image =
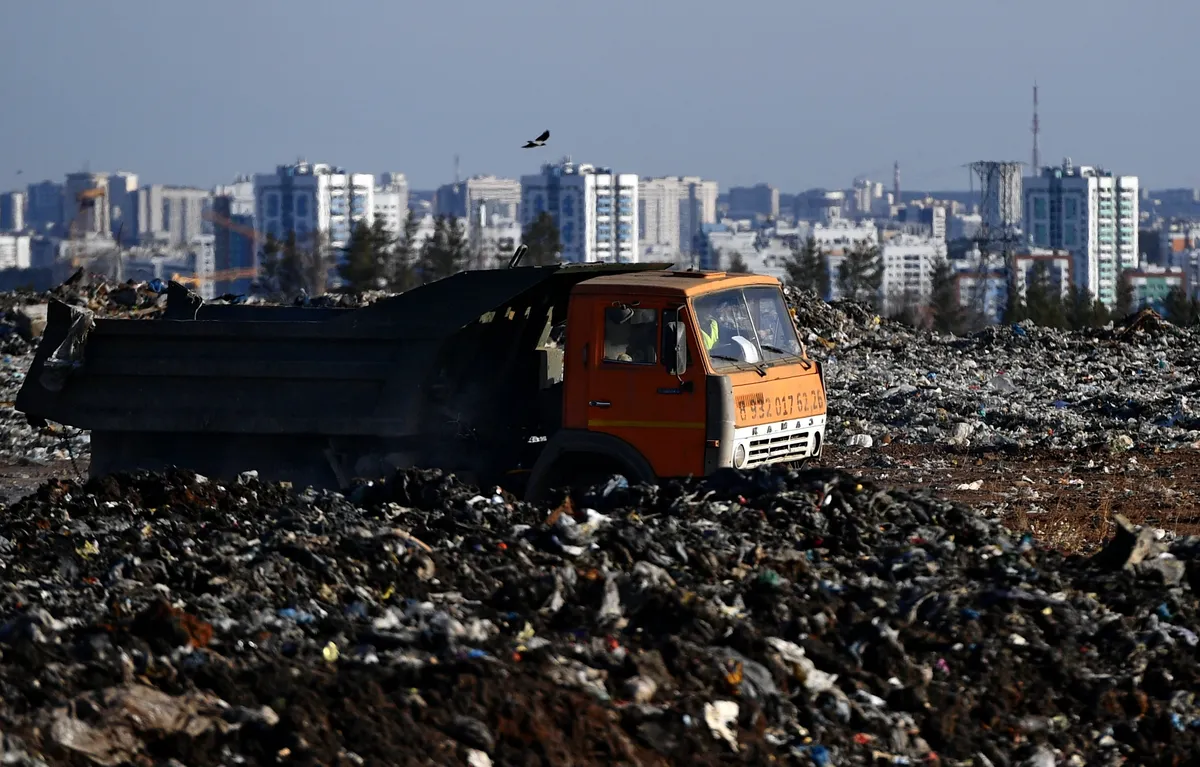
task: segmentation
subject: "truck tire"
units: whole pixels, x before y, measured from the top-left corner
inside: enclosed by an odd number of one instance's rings
[[[615,474],[621,474],[631,484],[656,481],[656,476],[648,461],[633,446],[611,435],[572,430],[560,432],[551,438],[531,472],[525,495],[526,500],[533,503],[544,502],[552,490],[565,487],[580,491]]]

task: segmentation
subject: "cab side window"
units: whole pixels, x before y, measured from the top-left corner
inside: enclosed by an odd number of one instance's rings
[[[641,364],[656,364],[658,360],[658,310],[625,306],[613,306],[605,309],[604,338],[604,361],[612,363]]]

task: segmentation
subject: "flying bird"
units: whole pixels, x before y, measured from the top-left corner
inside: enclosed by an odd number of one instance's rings
[[[525,143],[522,148],[535,148],[544,146],[550,135],[550,130],[546,130],[535,139]]]

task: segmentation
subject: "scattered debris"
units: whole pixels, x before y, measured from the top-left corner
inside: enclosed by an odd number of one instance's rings
[[[537,750],[548,763],[730,761],[741,763],[1042,764],[1050,754],[1060,763],[1171,763],[1200,749],[1200,705],[1195,698],[1200,619],[1191,583],[1200,583],[1200,538],[1177,538],[1122,522],[1105,552],[1094,557],[1064,556],[961,506],[828,471],[724,471],[702,482],[598,488],[580,506],[556,513],[470,488],[439,471],[404,471],[389,481],[358,484],[348,495],[295,490],[251,475],[224,485],[183,471],[47,483],[0,516],[0,547],[11,585],[0,598],[0,675],[6,731],[17,748],[56,764],[71,753],[100,764],[172,759],[194,765],[278,763],[515,763]]]

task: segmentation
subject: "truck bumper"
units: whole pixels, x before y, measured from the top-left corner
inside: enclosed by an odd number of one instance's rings
[[[734,468],[745,469],[772,464],[794,462],[819,456],[823,448],[827,416],[821,415],[781,421],[734,429],[732,464]]]

